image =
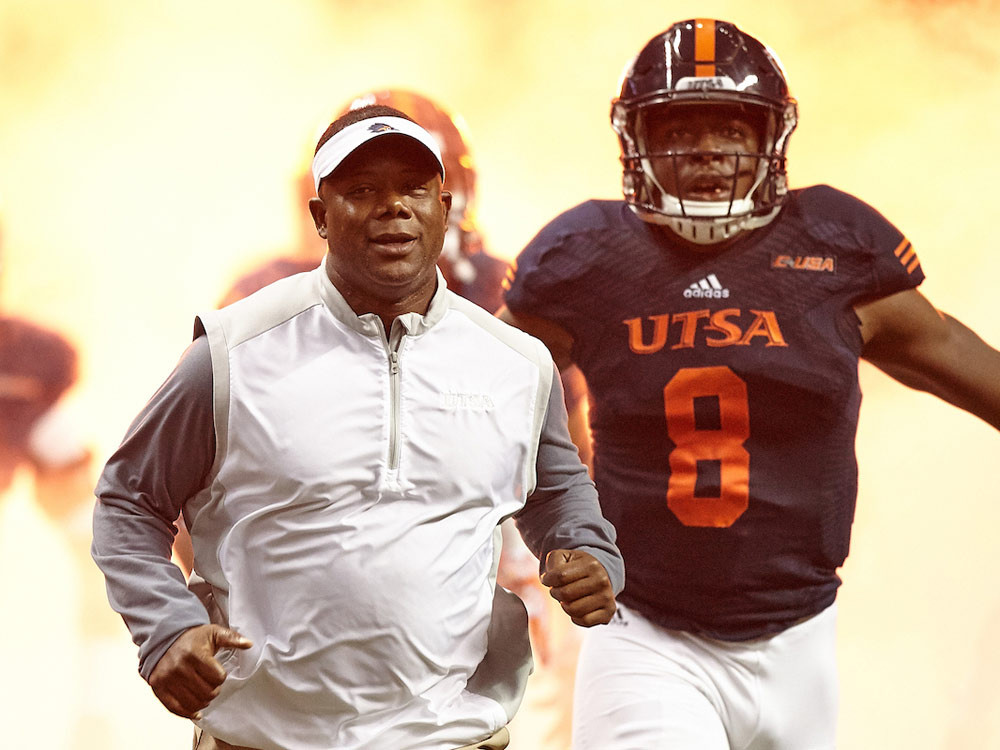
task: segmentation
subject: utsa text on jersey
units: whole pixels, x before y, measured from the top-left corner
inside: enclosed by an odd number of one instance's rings
[[[701,344],[710,347],[746,346],[761,338],[766,346],[787,346],[775,312],[770,310],[742,310],[738,308],[725,308],[714,312],[708,309],[653,315],[646,317],[651,323],[651,335],[647,340],[646,333],[650,328],[640,317],[623,320],[627,330],[629,347],[635,354],[653,354],[664,348],[671,339],[670,349],[689,349]],[[700,331],[706,332],[703,336],[697,336]]]

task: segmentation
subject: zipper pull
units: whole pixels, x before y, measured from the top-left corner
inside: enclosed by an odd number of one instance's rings
[[[390,352],[390,371],[391,375],[396,375],[399,373],[398,356],[397,352]]]

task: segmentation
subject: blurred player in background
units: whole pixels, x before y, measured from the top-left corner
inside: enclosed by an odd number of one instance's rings
[[[73,345],[61,334],[21,317],[0,313],[0,495],[9,487],[18,468],[27,466],[31,470],[36,500],[51,520],[64,523],[85,501],[88,506],[92,499],[89,470],[91,450],[84,442],[79,424],[68,412],[63,397],[77,380],[77,353]],[[2,235],[0,231],[0,282],[3,278]]]
[[[68,432],[75,430],[57,404],[76,379],[77,354],[72,345],[61,334],[19,317],[2,315],[0,319],[0,493],[10,485],[15,471],[20,467],[30,467],[41,506],[53,520],[65,520],[80,499],[61,495],[57,488],[89,463],[90,451]],[[82,497],[89,498],[89,488],[85,487]]]
[[[761,43],[724,21],[697,19],[675,24],[649,42],[626,69],[611,118],[622,147],[625,201],[588,201],[554,219],[521,252],[501,317],[544,339],[559,364],[577,363],[590,387],[595,478],[605,516],[616,526],[629,577],[613,624],[585,635],[575,696],[573,746],[579,750],[681,749],[826,750],[835,746],[838,695],[835,647],[837,571],[847,556],[857,490],[855,439],[860,401],[857,364],[862,356],[907,386],[928,391],[1000,428],[1000,354],[954,318],[939,312],[915,289],[925,277],[913,248],[900,231],[862,201],[824,185],[788,191],[784,155],[798,115],[777,57]]]

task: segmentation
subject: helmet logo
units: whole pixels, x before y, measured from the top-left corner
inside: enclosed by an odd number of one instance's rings
[[[679,91],[705,91],[726,90],[735,91],[737,87],[734,81],[729,76],[712,76],[710,77],[685,77],[678,80],[675,87]]]

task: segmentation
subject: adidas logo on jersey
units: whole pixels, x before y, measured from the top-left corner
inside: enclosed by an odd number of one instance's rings
[[[714,299],[728,298],[730,295],[730,291],[722,286],[715,274],[708,274],[707,276],[692,284],[684,291],[683,296],[686,298],[716,298]]]

